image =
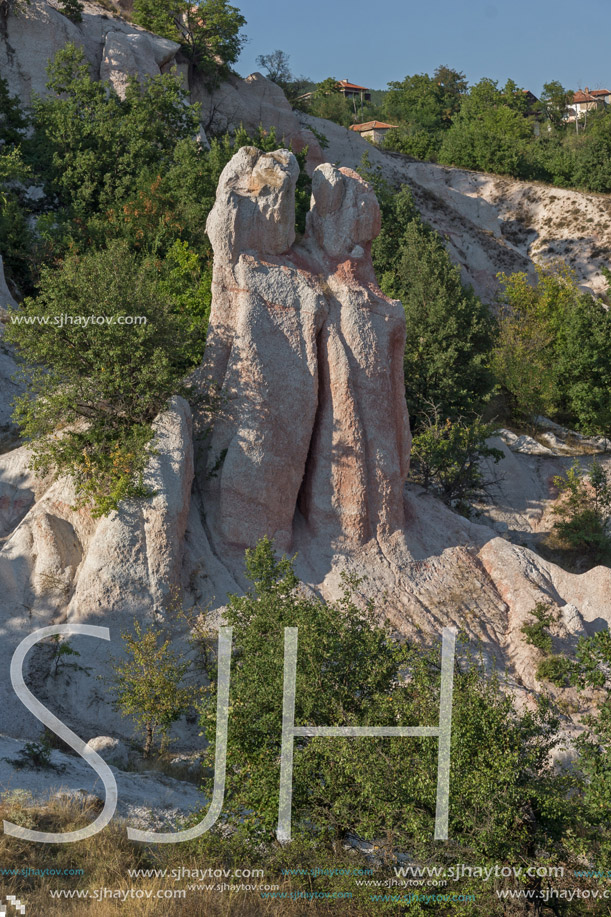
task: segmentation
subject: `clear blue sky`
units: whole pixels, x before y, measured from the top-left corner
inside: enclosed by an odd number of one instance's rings
[[[377,89],[383,89],[390,80],[402,80],[408,73],[431,72],[441,63],[464,72],[471,83],[486,75],[503,82],[509,77],[538,95],[543,83],[556,78],[569,88],[611,88],[611,56],[609,52],[609,0],[589,0],[585,4],[561,0],[439,0],[231,0],[246,16],[248,41],[236,68],[244,76],[258,68],[255,57],[279,48],[288,52],[293,73],[320,80],[332,75]]]

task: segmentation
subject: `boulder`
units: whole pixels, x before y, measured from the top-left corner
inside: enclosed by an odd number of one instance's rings
[[[168,607],[180,597],[185,532],[190,508],[193,467],[191,416],[187,403],[177,396],[155,422],[154,452],[144,477],[153,495],[145,499],[124,501],[117,510],[97,521],[86,508],[77,509],[73,483],[64,477],[54,481],[27,510],[34,484],[27,476],[26,450],[17,450],[0,462],[0,496],[5,478],[6,506],[16,525],[0,547],[0,667],[8,673],[11,657],[20,640],[35,629],[55,623],[94,623],[111,627],[111,645],[86,637],[70,638],[81,657],[73,667],[61,669],[61,675],[54,675],[50,644],[34,648],[27,660],[40,699],[48,697],[56,709],[62,710],[79,735],[90,733],[94,724],[99,734],[124,735],[131,727],[116,715],[99,685],[98,674],[108,678],[110,659],[121,652],[121,633],[132,630],[134,618],[149,622],[166,617]],[[37,724],[9,689],[0,712],[0,732],[27,737],[36,734]]]
[[[129,79],[135,76],[142,82],[148,77],[158,76],[164,66],[174,58],[180,47],[176,42],[143,32],[127,33],[116,29],[106,33],[100,72],[100,80],[109,82],[120,97],[124,98]]]
[[[92,739],[86,744],[94,751],[98,753],[107,763],[125,771],[129,763],[129,752],[127,746],[121,740],[108,736],[98,736]]]
[[[47,95],[47,67],[58,51],[71,42],[82,48],[89,64],[92,77],[109,81],[122,96],[129,76],[134,75],[140,78],[157,75],[172,62],[179,48],[178,43],[152,34],[137,26],[119,18],[110,16],[95,4],[86,2],[81,23],[74,23],[47,0],[31,0],[19,14],[9,14],[4,34],[0,36],[0,73],[7,79],[10,92],[27,105],[34,94],[41,96]]]

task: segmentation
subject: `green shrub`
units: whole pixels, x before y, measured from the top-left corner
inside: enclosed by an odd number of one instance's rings
[[[564,845],[556,825],[562,811],[572,825],[566,779],[553,774],[548,753],[558,740],[556,721],[543,704],[536,712],[517,713],[495,675],[486,676],[468,656],[457,662],[454,678],[449,846],[433,842],[438,744],[430,739],[299,738],[295,739],[293,787],[293,842],[320,850],[340,849],[349,834],[374,839],[391,858],[395,850],[409,850],[413,857],[453,863],[467,852],[483,861],[499,862],[534,856],[540,848],[554,858]],[[381,610],[357,608],[350,583],[340,601],[328,604],[302,593],[288,558],[276,559],[271,544],[265,540],[246,555],[250,588],[243,597],[231,596],[225,619],[233,628],[234,650],[231,678],[225,821],[219,832],[225,838],[228,828],[259,852],[273,851],[278,814],[279,759],[281,743],[284,627],[299,627],[295,725],[421,725],[437,723],[439,714],[439,645],[430,650],[397,640],[382,622]],[[202,710],[202,725],[211,744],[205,757],[209,767],[215,759],[216,675],[213,669]],[[209,796],[211,780],[203,787]]]
[[[494,425],[484,424],[480,418],[468,422],[460,418],[453,422],[448,419],[442,420],[436,408],[417,419],[418,432],[413,436],[410,469],[411,476],[425,487],[435,489],[446,503],[453,505],[465,514],[469,514],[470,501],[483,493],[493,482],[487,479],[482,468],[482,459],[491,459],[496,465],[503,457],[502,451],[489,446],[486,440],[494,434]]]
[[[27,392],[17,402],[16,417],[26,438],[32,442],[35,468],[42,473],[73,474],[81,502],[92,502],[96,516],[116,508],[122,498],[147,494],[142,477],[151,452],[152,422],[173,394],[181,390],[181,380],[199,353],[193,341],[194,322],[179,307],[162,283],[158,266],[151,260],[137,258],[122,242],[112,243],[108,249],[68,257],[59,270],[44,269],[39,296],[27,299],[6,328],[6,337],[35,370],[26,370]]]
[[[580,290],[575,277],[567,267],[550,269],[539,268],[537,283],[533,286],[526,274],[499,275],[504,287],[503,306],[499,319],[499,333],[494,358],[494,368],[499,382],[509,395],[516,418],[529,421],[541,414],[575,426],[586,433],[608,433],[611,427],[611,315],[598,300]]]
[[[144,738],[143,754],[145,758],[151,754],[157,741],[161,739],[161,748],[165,746],[170,726],[187,712],[193,701],[193,691],[182,684],[190,665],[190,661],[180,662],[170,646],[170,642],[157,627],[149,627],[144,631],[136,620],[133,634],[128,633],[121,635],[126,656],[123,661],[115,661],[110,689],[115,696],[115,705],[122,715],[134,719]]]
[[[536,678],[540,681],[544,680],[549,682],[560,688],[568,686],[573,667],[570,660],[566,656],[560,655],[553,655],[545,658],[539,662],[536,672]]]
[[[578,461],[567,471],[566,475],[554,477],[554,483],[560,492],[560,499],[553,508],[553,513],[557,518],[551,532],[560,546],[576,551],[591,563],[609,563],[611,559],[611,482],[608,474],[598,460],[593,460],[587,472],[582,469]]]
[[[463,286],[459,268],[452,263],[440,236],[422,222],[406,185],[395,193],[364,156],[360,167],[361,172],[372,184],[378,196],[382,213],[382,230],[372,247],[373,262],[381,288],[387,295],[401,300],[405,311],[407,331],[404,361],[404,372],[407,404],[414,426],[425,405],[436,405],[441,416],[453,421],[480,413],[495,386],[490,366],[496,325],[489,311],[468,287]]]
[[[549,607],[544,603],[540,602],[531,610],[530,615],[535,618],[535,622],[524,624],[520,630],[525,636],[526,643],[534,646],[546,654],[551,653],[553,645],[551,635],[548,629],[550,625],[554,621],[554,617]]]

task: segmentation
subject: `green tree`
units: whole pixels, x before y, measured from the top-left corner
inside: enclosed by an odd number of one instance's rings
[[[496,432],[493,425],[483,423],[480,417],[468,422],[460,418],[454,421],[440,417],[438,410],[434,407],[428,411],[424,411],[416,420],[418,431],[413,438],[411,455],[410,476],[427,488],[432,488],[437,491],[444,501],[458,509],[466,515],[470,514],[470,502],[483,494],[495,481],[487,477],[482,467],[482,460],[491,459],[496,465],[503,457],[502,451],[489,446],[487,440]]]
[[[6,145],[0,147],[0,249],[7,278],[14,280],[22,290],[31,289],[31,282],[34,271],[33,257],[34,237],[29,224],[29,214],[24,202],[23,183],[31,181],[32,171],[23,159],[20,146]],[[5,307],[6,303],[0,302],[0,306]]]
[[[313,91],[308,108],[309,113],[317,117],[333,121],[345,127],[354,122],[354,111],[350,101],[340,92],[338,80],[332,76],[318,83]]]
[[[290,59],[288,54],[279,48],[267,54],[261,54],[256,59],[257,64],[265,70],[267,78],[284,88],[284,86],[292,81],[293,77],[290,66]]]
[[[134,634],[124,633],[122,639],[126,658],[122,661],[115,661],[113,668],[114,676],[109,686],[116,699],[115,704],[123,716],[133,719],[144,738],[143,755],[147,758],[151,753],[160,737],[162,750],[171,725],[187,712],[193,702],[193,690],[182,684],[190,666],[190,661],[181,662],[172,650],[169,638],[165,638],[159,628],[151,627],[143,630],[138,621],[134,621]]]
[[[540,104],[541,110],[547,120],[556,128],[561,127],[566,114],[568,105],[572,101],[573,93],[565,88],[559,81],[556,80],[544,83],[542,92],[539,100]]]
[[[422,221],[407,185],[395,192],[365,156],[360,165],[361,174],[374,186],[382,210],[382,230],[372,247],[373,262],[381,288],[387,295],[401,300],[405,310],[407,331],[404,363],[407,404],[414,427],[425,405],[435,405],[443,419],[469,418],[481,412],[494,387],[494,379],[490,366],[496,325],[488,310],[469,287],[463,286],[459,268],[452,263],[439,235]]]
[[[8,146],[19,143],[23,140],[28,124],[28,119],[18,98],[10,94],[7,80],[0,76],[0,142]]]
[[[82,221],[94,213],[127,197],[145,173],[152,179],[171,165],[177,141],[195,136],[199,123],[197,109],[189,104],[185,91],[177,74],[164,74],[140,84],[135,78],[130,81],[123,100],[112,89],[92,79],[82,49],[68,43],[56,56],[50,65],[48,86],[52,94],[34,103],[35,131],[33,157],[37,167],[47,176],[49,194],[57,195],[70,220]]]
[[[574,275],[568,268],[561,265],[550,269],[538,268],[537,282],[533,285],[525,273],[499,276],[504,287],[494,362],[497,378],[511,399],[512,410],[518,418],[532,420],[542,414],[576,426],[584,432],[607,432],[611,425],[611,316],[601,302],[580,290]]]
[[[120,241],[103,250],[67,257],[60,270],[44,269],[39,296],[27,299],[6,331],[6,338],[17,346],[22,357],[35,369],[26,371],[27,391],[17,402],[15,415],[27,440],[32,441],[34,467],[44,472],[72,473],[82,502],[93,501],[95,516],[116,508],[121,498],[148,494],[142,478],[150,453],[153,419],[181,387],[181,379],[202,353],[193,342],[193,321],[181,311],[169,288],[162,285],[159,267],[153,260],[140,260]]]
[[[181,42],[189,56],[194,67],[212,83],[227,75],[232,64],[237,61],[246,39],[242,32],[246,20],[237,7],[232,5],[226,0],[134,0],[134,19],[140,25],[165,37]]]
[[[591,564],[611,562],[611,481],[607,472],[597,460],[593,460],[587,472],[583,471],[577,460],[564,476],[556,476],[553,481],[560,494],[560,500],[555,506],[553,511],[557,519],[553,527],[553,533],[560,543],[586,557]]]
[[[527,644],[534,646],[548,656],[552,651],[552,637],[549,630],[550,625],[554,622],[554,616],[549,605],[543,602],[538,602],[530,612],[531,617],[535,618],[534,622],[528,622],[521,627],[521,632],[524,636]]]
[[[525,117],[527,102],[524,95],[512,81],[500,90],[495,81],[485,78],[472,87],[450,129],[445,133],[439,155],[441,162],[466,168],[511,175],[520,178],[531,178],[530,148],[533,137],[533,128],[530,119]]]
[[[401,123],[401,129],[404,135],[415,134],[428,134],[432,148],[438,149],[441,138],[441,132],[449,127],[460,108],[468,86],[464,73],[452,69],[445,66],[439,66],[432,76],[421,74],[406,76],[404,80],[389,83],[389,89],[384,100],[384,113],[387,118]]]
[[[588,113],[588,120],[587,127],[576,142],[574,149],[574,163],[572,179],[576,186],[595,192],[607,193],[611,192],[611,170],[609,165],[611,154],[611,118],[606,111]]]

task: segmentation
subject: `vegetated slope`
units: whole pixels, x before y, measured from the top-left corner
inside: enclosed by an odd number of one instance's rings
[[[494,302],[498,288],[497,273],[523,271],[534,275],[534,264],[549,264],[557,260],[566,261],[575,272],[580,284],[596,293],[603,293],[607,286],[600,267],[608,265],[611,252],[611,196],[568,190],[414,160],[404,155],[378,149],[354,133],[329,121],[301,115],[301,123],[325,136],[328,142],[325,154],[330,161],[355,168],[366,151],[373,165],[380,167],[387,180],[395,184],[407,183],[423,216],[445,238],[452,258],[462,267],[465,279],[486,302]]]

